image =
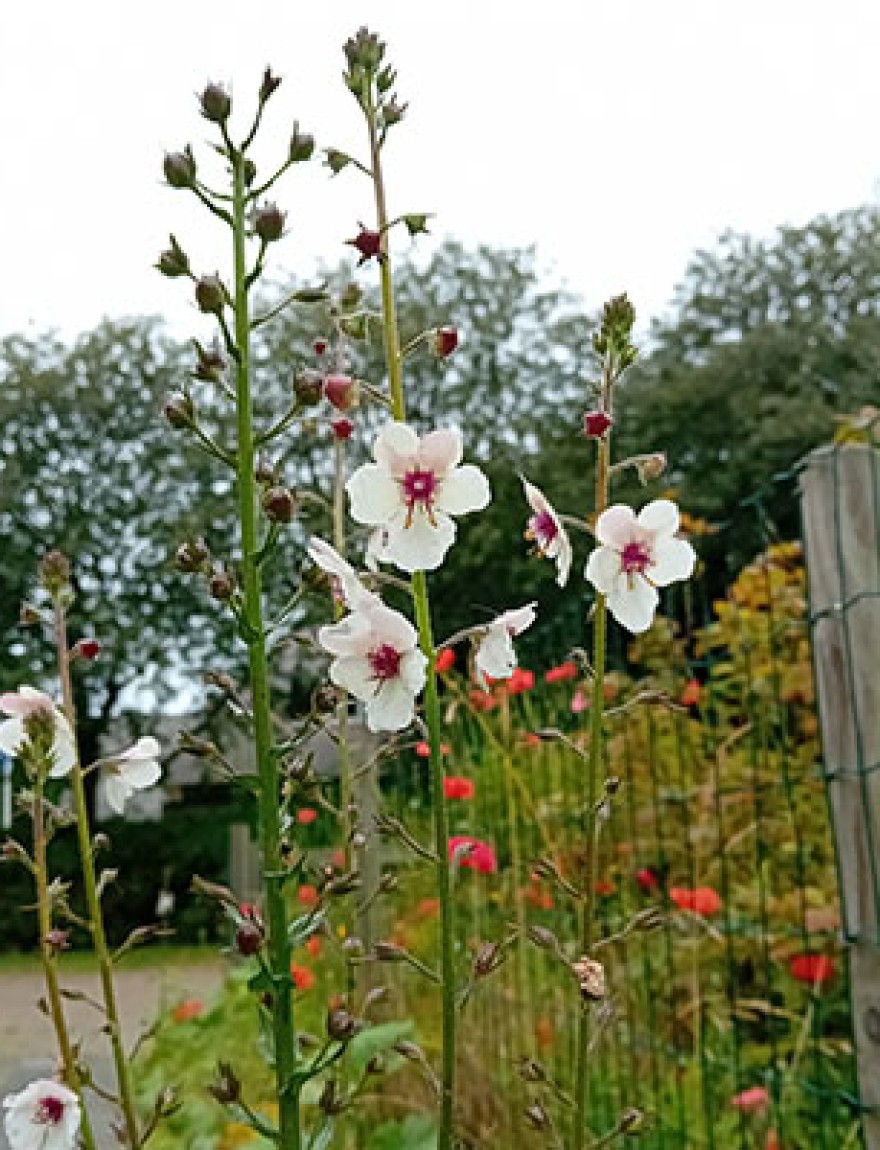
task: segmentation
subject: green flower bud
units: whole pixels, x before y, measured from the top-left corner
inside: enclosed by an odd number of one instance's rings
[[[220,315],[227,299],[225,288],[218,274],[201,277],[197,282],[195,290],[196,301],[200,310],[204,313]]]
[[[200,104],[202,115],[211,122],[219,124],[225,123],[231,113],[231,99],[227,91],[219,84],[209,83],[204,90],[200,98]]]
[[[268,66],[265,70],[259,91],[258,97],[261,104],[264,104],[274,93],[281,84],[281,78],[273,75],[270,68]]]
[[[300,162],[310,160],[315,148],[315,141],[312,135],[300,132],[298,121],[294,121],[289,147],[289,157],[294,162]]]
[[[195,159],[189,144],[183,152],[166,154],[163,165],[163,170],[167,183],[174,188],[179,189],[191,188],[195,185],[197,172]]]
[[[265,244],[279,240],[283,234],[285,221],[285,214],[273,203],[268,203],[257,209],[254,218],[254,232]]]
[[[170,237],[170,247],[161,253],[156,266],[161,273],[171,278],[188,275],[191,271],[187,255],[180,246],[173,233]]]

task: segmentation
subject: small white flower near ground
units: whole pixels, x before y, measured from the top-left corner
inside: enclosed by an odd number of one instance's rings
[[[54,739],[52,748],[53,764],[49,772],[51,777],[61,777],[68,774],[76,763],[76,750],[74,736],[66,717],[49,696],[25,684],[16,691],[0,695],[0,711],[11,717],[0,723],[0,749],[13,757],[18,756],[24,744],[28,742],[27,720],[43,714],[49,717],[54,725]]]
[[[373,447],[374,463],[364,464],[355,471],[346,484],[353,520],[374,528],[369,548],[370,557],[393,563],[404,571],[433,570],[440,566],[456,535],[456,526],[452,517],[483,509],[490,501],[490,489],[485,475],[474,465],[460,465],[462,454],[462,435],[455,429],[437,429],[420,438],[407,424],[391,421],[381,428]]]
[[[572,550],[569,538],[557,514],[541,490],[521,476],[526,498],[534,514],[528,520],[525,537],[534,542],[536,551],[539,556],[555,560],[557,569],[557,582],[560,587],[564,587],[568,579],[572,560]]]
[[[633,633],[642,633],[651,626],[659,600],[657,588],[690,578],[697,557],[690,543],[676,537],[680,523],[678,509],[670,500],[660,499],[647,504],[637,516],[630,507],[620,504],[607,508],[599,517],[596,524],[596,537],[601,545],[590,554],[586,569],[586,577],[600,593],[606,596],[609,610],[620,624]]]
[[[158,761],[160,754],[160,745],[153,736],[138,738],[134,745],[121,753],[100,761],[104,772],[104,784],[106,801],[119,815],[123,814],[126,801],[137,791],[148,789],[160,780],[161,768]]]
[[[418,637],[415,629],[403,615],[389,608],[373,596],[374,602],[363,602],[340,622],[319,628],[318,642],[334,658],[329,670],[332,682],[365,703],[368,728],[372,731],[395,731],[404,729],[412,722],[415,712],[415,701],[425,684],[427,659],[418,647]]]
[[[77,1095],[65,1086],[54,1081],[41,1079],[31,1083],[19,1093],[7,1096],[4,1100],[4,1127],[11,1150],[74,1150],[80,1125],[80,1110]]]
[[[488,686],[487,679],[506,679],[511,677],[517,665],[517,658],[512,639],[531,626],[536,617],[536,603],[532,602],[520,608],[507,611],[498,616],[482,630],[478,638],[474,664],[479,677],[484,686]]]

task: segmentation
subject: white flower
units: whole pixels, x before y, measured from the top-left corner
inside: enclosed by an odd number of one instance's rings
[[[11,1150],[73,1150],[76,1144],[80,1123],[80,1109],[77,1095],[64,1085],[51,1080],[42,1079],[32,1082],[19,1093],[7,1096],[2,1103],[5,1111],[4,1127]]]
[[[138,739],[133,746],[118,754],[101,761],[101,766],[105,768],[104,779],[105,796],[108,803],[117,813],[123,814],[125,804],[134,792],[152,787],[161,777],[161,769],[158,761],[160,746],[155,738],[148,736]]]
[[[691,544],[675,537],[679,527],[679,514],[674,502],[661,499],[647,504],[637,516],[627,505],[614,505],[600,514],[596,526],[596,536],[601,546],[591,553],[586,568],[586,577],[607,600],[609,609],[617,621],[631,632],[640,633],[650,628],[659,599],[656,588],[689,578],[693,570],[696,557]]]
[[[53,764],[49,772],[51,777],[61,777],[69,773],[76,762],[76,748],[73,733],[66,717],[49,696],[28,686],[21,686],[17,693],[7,693],[0,696],[0,710],[11,717],[0,724],[0,749],[13,757],[18,756],[23,746],[30,739],[25,725],[28,718],[43,713],[50,717],[54,725]]]
[[[370,601],[379,602],[378,597],[366,589],[360,581],[353,567],[326,541],[318,537],[311,537],[308,548],[308,554],[315,564],[334,579],[334,592],[351,611],[360,603]]]
[[[366,704],[367,725],[371,731],[400,730],[408,726],[414,717],[415,700],[425,684],[427,659],[418,648],[416,631],[404,616],[389,608],[374,596],[372,602],[362,602],[356,610],[337,623],[319,628],[318,639],[323,648],[335,657],[330,667],[330,678],[334,683]]]
[[[568,580],[572,559],[572,548],[567,534],[557,514],[541,491],[521,476],[526,498],[534,514],[527,522],[526,538],[534,541],[538,555],[556,560],[558,585],[563,588]]]
[[[456,536],[456,526],[451,517],[482,509],[490,502],[490,489],[485,475],[474,465],[459,466],[462,454],[462,435],[454,429],[435,430],[421,438],[405,423],[391,422],[382,427],[373,446],[374,463],[363,465],[354,472],[346,486],[350,499],[351,516],[358,522],[375,528],[369,554],[383,561],[393,563],[406,572],[438,568]]]
[[[532,602],[520,608],[507,611],[498,616],[484,628],[478,639],[475,661],[475,667],[484,686],[488,686],[487,679],[509,679],[517,665],[517,659],[512,640],[530,626],[536,618],[536,603]]]

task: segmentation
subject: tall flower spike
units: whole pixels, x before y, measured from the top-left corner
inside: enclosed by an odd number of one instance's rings
[[[456,535],[456,527],[451,517],[483,509],[490,502],[490,489],[485,475],[474,465],[459,466],[462,454],[461,433],[452,429],[435,430],[421,438],[405,423],[391,421],[381,428],[373,447],[374,463],[366,464],[357,469],[347,483],[351,514],[356,521],[375,528],[370,544],[370,554],[381,561],[393,563],[404,571],[433,570],[440,566]]]
[[[512,640],[534,623],[536,616],[536,603],[532,602],[520,608],[507,611],[498,616],[483,630],[478,639],[475,657],[475,668],[484,687],[488,687],[488,679],[509,679],[517,666],[517,658]]]
[[[50,777],[61,777],[67,775],[76,763],[75,740],[67,718],[55,705],[51,697],[26,685],[20,687],[17,693],[7,693],[0,696],[0,710],[10,717],[0,724],[0,749],[13,757],[17,757],[29,739],[28,720],[43,714],[49,717],[54,725],[54,738],[52,746],[53,763],[49,773]]]
[[[11,1150],[75,1150],[81,1117],[77,1095],[64,1085],[51,1080],[40,1079],[32,1082],[19,1093],[7,1096],[4,1100],[4,1126]]]
[[[158,760],[160,753],[159,743],[154,737],[148,736],[141,738],[131,747],[115,756],[102,760],[102,765],[107,768],[104,774],[105,796],[109,805],[119,814],[123,814],[126,801],[137,791],[147,789],[155,784],[161,778],[161,770]]]
[[[568,537],[557,514],[541,490],[521,476],[525,495],[533,514],[528,521],[525,537],[534,542],[538,555],[555,560],[557,568],[557,582],[560,587],[565,587],[569,575],[572,559],[572,548]]]
[[[680,522],[677,507],[670,500],[656,500],[645,506],[637,517],[629,506],[618,504],[606,509],[597,519],[596,536],[601,546],[593,551],[587,563],[586,576],[598,591],[606,596],[609,610],[618,622],[633,633],[642,633],[651,626],[659,600],[657,588],[691,577],[696,557],[690,542],[676,538]]]
[[[419,649],[417,632],[403,615],[387,607],[374,596],[359,602],[356,609],[340,622],[320,628],[318,638],[320,645],[335,658],[330,667],[330,679],[338,686],[366,704],[367,725],[371,731],[400,731],[412,722],[415,711],[415,700],[425,685],[427,660]]]

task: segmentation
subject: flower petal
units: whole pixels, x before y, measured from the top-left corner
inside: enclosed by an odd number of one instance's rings
[[[599,542],[618,551],[622,551],[626,544],[638,536],[635,514],[629,506],[622,504],[615,504],[604,511],[598,518],[596,525],[596,536]]]
[[[118,773],[114,774],[108,773],[103,776],[104,780],[104,796],[109,806],[121,816],[124,812],[125,803],[133,792],[133,788],[129,786],[125,777]]]
[[[535,622],[537,602],[533,601],[521,607],[509,610],[496,617],[492,625],[501,625],[509,634],[519,635]]]
[[[549,511],[553,513],[549,503],[541,490],[526,480],[524,476],[520,475],[520,478],[523,485],[525,496],[530,507],[535,513],[539,513],[543,511]]]
[[[642,633],[650,628],[659,600],[658,591],[640,576],[635,575],[630,584],[624,584],[624,589],[618,588],[608,596],[608,607],[617,622],[633,633]]]
[[[666,586],[673,582],[690,578],[696,561],[696,555],[690,543],[684,540],[673,538],[659,540],[655,546],[653,561],[647,571],[647,575],[656,586]]]
[[[418,461],[421,467],[432,471],[441,479],[460,464],[463,452],[462,435],[458,429],[450,428],[441,428],[428,433],[421,440],[418,452]]]
[[[407,689],[416,697],[425,686],[426,678],[426,669],[428,660],[420,650],[416,649],[407,653],[401,660],[400,671],[400,678]]]
[[[491,624],[478,642],[474,663],[485,684],[486,678],[497,679],[507,679],[512,675],[518,661],[509,631],[505,627]]]
[[[483,472],[476,465],[468,464],[451,470],[441,482],[435,503],[437,509],[448,514],[459,515],[481,510],[487,506],[491,498],[489,483]]]
[[[75,739],[71,728],[65,715],[56,710],[55,715],[55,737],[53,743],[53,765],[49,773],[50,777],[57,778],[66,776],[75,766],[77,759],[77,752]]]
[[[561,524],[557,524],[558,528],[558,534],[546,551],[548,557],[555,559],[557,567],[557,583],[560,588],[565,586],[569,577],[572,560],[572,547],[568,536]]]
[[[344,656],[334,660],[330,667],[330,678],[334,684],[364,702],[370,701],[376,693],[377,685],[369,662],[365,657],[351,656]]]
[[[373,640],[375,644],[388,643],[400,652],[415,648],[419,635],[407,618],[378,600],[365,613],[372,627]]]
[[[350,514],[356,522],[373,526],[385,524],[398,512],[403,510],[399,487],[386,469],[376,464],[364,464],[353,473],[346,484],[346,488],[350,501]]]
[[[12,757],[18,756],[20,748],[26,737],[23,718],[18,715],[14,715],[0,724],[0,750]]]
[[[660,537],[673,537],[679,529],[680,521],[678,509],[672,501],[664,499],[659,499],[647,504],[640,512],[638,516],[638,525]]]
[[[155,760],[148,761],[132,761],[120,766],[119,771],[130,788],[134,790],[148,789],[158,782],[161,777],[161,769],[159,763]]]
[[[140,738],[131,747],[115,756],[116,760],[143,762],[156,760],[161,752],[160,744],[154,736],[145,736]]]
[[[625,578],[622,572],[619,553],[606,545],[595,549],[590,555],[586,566],[585,575],[587,579],[601,594],[610,595],[621,587],[621,579],[625,587]]]
[[[366,710],[367,726],[372,732],[402,730],[413,721],[415,706],[415,697],[399,679],[387,680],[374,698],[367,703]]]
[[[17,692],[6,693],[0,696],[0,710],[9,715],[27,716],[41,710],[53,710],[55,705],[52,699],[47,695],[28,686],[21,686]]]
[[[373,627],[366,613],[359,611],[352,613],[337,623],[325,625],[319,628],[317,637],[321,647],[330,654],[343,657],[358,656],[365,656],[373,642]]]
[[[373,456],[377,463],[394,477],[401,477],[406,470],[414,465],[419,447],[419,438],[415,431],[406,424],[398,421],[388,421],[379,431],[373,447]]]
[[[417,507],[409,527],[401,523],[389,527],[386,554],[389,559],[404,571],[411,573],[418,570],[434,570],[441,565],[447,551],[454,541],[456,533],[455,523],[442,512],[435,515],[435,527],[421,509]]]

